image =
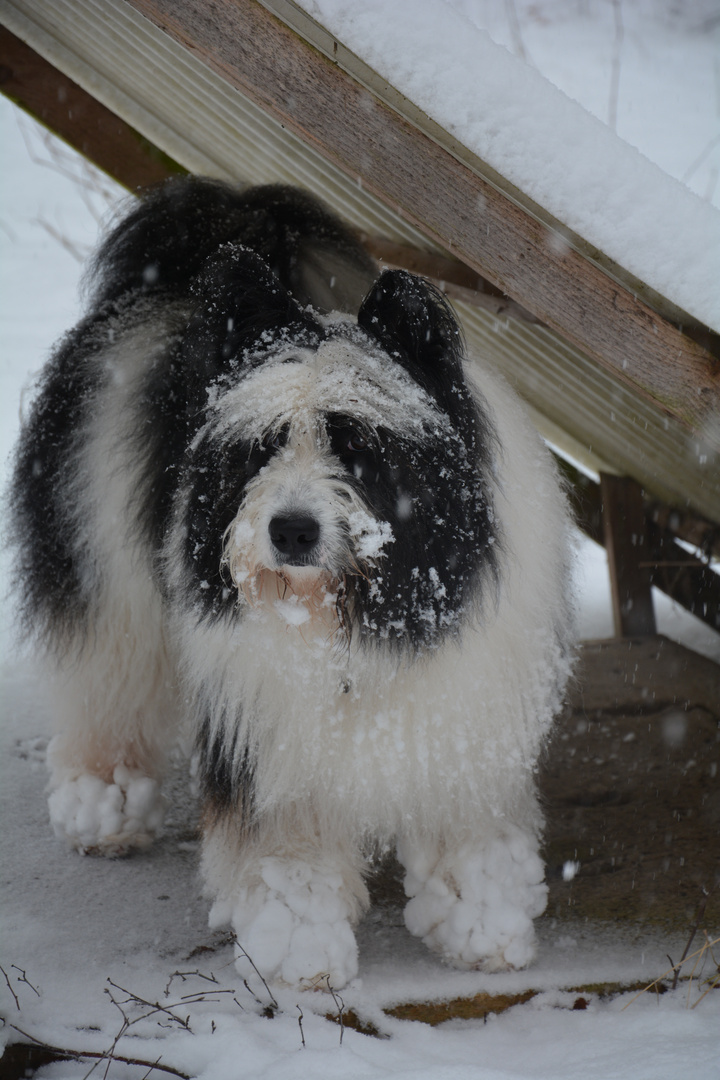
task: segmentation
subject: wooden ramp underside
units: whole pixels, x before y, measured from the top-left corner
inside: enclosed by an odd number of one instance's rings
[[[720,435],[717,338],[594,251],[456,143],[294,5],[286,2],[165,0],[0,0],[0,22],[178,164],[192,171],[254,183],[285,181],[305,185],[323,197],[397,262],[396,247],[458,258],[463,263],[438,262],[463,323],[470,347],[499,366],[530,405],[541,430],[551,442],[596,470],[630,475],[657,497],[720,522]]]

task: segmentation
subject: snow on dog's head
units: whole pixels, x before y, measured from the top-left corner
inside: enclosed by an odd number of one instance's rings
[[[399,271],[383,273],[363,302],[356,322],[344,316],[322,317],[298,306],[252,254],[225,248],[199,285],[200,304],[182,345],[190,369],[206,375],[204,389],[199,386],[180,514],[176,517],[184,547],[183,593],[205,618],[242,618],[247,606],[267,610],[301,630],[307,620],[319,618],[366,644],[384,642],[416,651],[457,633],[467,615],[476,611],[483,585],[496,578],[498,547],[492,496],[493,427],[484,407],[465,382],[459,329],[443,297],[423,280]]]

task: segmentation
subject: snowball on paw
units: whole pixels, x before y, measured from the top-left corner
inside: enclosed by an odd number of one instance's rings
[[[268,895],[254,918],[244,925],[233,922],[238,938],[243,948],[259,971],[266,977],[272,978],[279,970],[290,949],[290,944],[295,922],[291,911],[283,902]],[[238,970],[244,967],[244,957],[239,956]]]
[[[405,921],[409,930],[445,959],[458,967],[494,971],[523,968],[531,962],[535,953],[533,919],[544,911],[547,895],[543,867],[533,838],[510,827],[504,835],[495,837],[478,847],[467,845],[439,859],[431,869],[429,859],[408,858],[411,869],[406,878],[406,891],[410,898],[405,910]],[[408,853],[400,848],[401,858]]]
[[[249,975],[253,965],[265,979],[298,987],[341,988],[357,975],[357,947],[350,919],[350,904],[343,894],[343,883],[341,875],[319,871],[302,862],[272,857],[260,861],[261,884],[238,892],[230,920],[238,941],[236,965],[242,975]],[[216,926],[218,916],[228,910],[227,902],[217,902],[211,913],[211,920]]]
[[[294,930],[291,938],[289,951],[280,969],[280,979],[291,986],[316,986],[320,989],[341,989],[356,976],[358,969],[356,939],[348,919],[341,919],[331,923],[315,922],[311,924],[301,922]]]
[[[148,846],[162,825],[164,810],[158,782],[136,771],[121,765],[116,767],[113,774],[113,783],[107,783],[97,776],[86,774],[62,781],[48,797],[51,822],[56,835],[66,840],[79,852],[117,856],[126,854],[129,850]]]

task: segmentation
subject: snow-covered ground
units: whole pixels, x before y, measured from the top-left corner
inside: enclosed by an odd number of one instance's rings
[[[264,986],[253,985],[259,1004],[234,973],[230,948],[207,928],[207,905],[200,893],[192,801],[185,792],[184,766],[178,762],[175,809],[157,849],[128,860],[111,862],[72,856],[52,838],[44,794],[49,704],[38,697],[33,659],[12,657],[9,606],[3,603],[0,649],[3,829],[0,833],[3,904],[0,961],[13,989],[0,982],[6,1021],[53,1044],[106,1052],[124,1022],[119,1004],[132,994],[190,1017],[187,1028],[163,1012],[133,1024],[115,1049],[121,1056],[156,1061],[202,1078],[355,1078],[392,1076],[492,1080],[526,1077],[672,1080],[685,1072],[700,1080],[720,1076],[720,1031],[716,993],[700,1000],[697,985],[660,996],[626,994],[607,1002],[586,993],[587,1009],[573,1009],[581,985],[609,980],[627,983],[657,978],[682,951],[684,942],[611,928],[569,928],[541,920],[539,960],[528,973],[496,976],[452,972],[433,960],[399,923],[396,912],[370,913],[360,928],[360,979],[343,993],[343,1001],[389,1038],[377,1039],[339,1028],[322,1017],[339,1009],[328,995],[275,991],[280,1010],[272,1021],[261,1014],[269,999]],[[0,229],[0,457],[4,487],[7,456],[17,432],[23,398],[51,345],[79,314],[77,293],[81,261],[96,241],[99,221],[122,194],[112,183],[89,172],[66,150],[50,152],[36,129],[0,98],[0,127],[5,154]],[[651,158],[706,197],[717,197],[720,65],[709,52],[711,23],[720,19],[717,3],[660,4],[654,20],[650,1],[624,2],[623,64],[617,99],[617,129]],[[529,61],[603,118],[612,65],[612,3],[572,0],[506,3],[452,0],[453,14],[486,24],[497,40],[518,49],[518,31]],[[389,1017],[382,1009],[400,1002],[519,991],[531,987],[540,993],[526,1005],[483,1021],[454,1021],[435,1028]],[[580,637],[605,637],[612,631],[604,552],[586,542],[579,558]],[[720,660],[720,640],[657,594],[660,630]],[[94,1062],[49,1065],[37,1075],[80,1080]],[[140,1077],[144,1070],[115,1063],[108,1077]],[[136,1003],[122,1006],[130,1021],[142,1012]],[[9,574],[3,560],[0,581],[4,595]],[[176,971],[201,973],[171,979]],[[0,1038],[13,1040],[8,1026]]]

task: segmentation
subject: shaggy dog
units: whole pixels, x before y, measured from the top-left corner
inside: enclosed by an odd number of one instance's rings
[[[58,726],[50,747],[52,824],[79,851],[118,855],[148,844],[162,824],[161,779],[169,748],[190,725],[204,803],[202,864],[215,926],[229,923],[264,977],[303,986],[324,975],[338,988],[358,971],[353,926],[369,902],[363,878],[374,850],[394,846],[405,873],[407,928],[456,966],[494,970],[525,966],[533,956],[533,920],[546,906],[533,770],[568,675],[567,514],[553,465],[510,390],[478,364],[467,365],[458,324],[442,295],[424,280],[397,270],[379,275],[351,233],[308,194],[277,186],[240,191],[209,180],[183,179],[151,192],[109,236],[92,266],[89,314],[63,341],[50,362],[18,448],[12,492],[17,573],[26,624],[46,650]]]

